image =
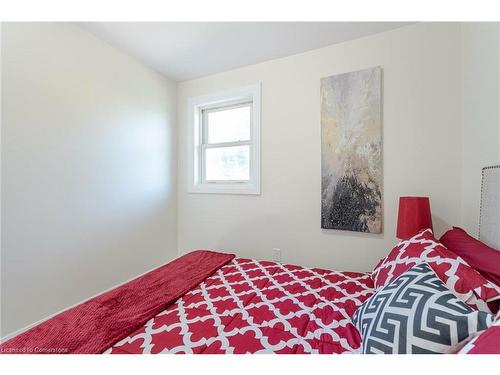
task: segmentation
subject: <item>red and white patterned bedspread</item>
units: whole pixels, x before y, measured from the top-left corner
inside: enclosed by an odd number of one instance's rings
[[[286,353],[340,353],[357,349],[360,343],[359,335],[350,320],[356,309],[373,294],[373,283],[369,274],[331,271],[240,258],[236,258],[198,286],[187,293],[168,308],[147,322],[144,326],[109,349],[106,353]]]

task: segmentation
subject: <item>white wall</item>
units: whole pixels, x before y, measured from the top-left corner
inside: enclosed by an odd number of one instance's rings
[[[179,163],[178,216],[178,241],[181,254],[195,248],[209,248],[235,252],[241,256],[271,259],[273,246],[281,248],[286,262],[343,270],[371,270],[378,259],[385,255],[395,242],[395,225],[399,195],[430,195],[436,232],[440,234],[461,218],[461,181],[460,86],[460,24],[418,24],[392,31],[300,54],[178,84]],[[357,70],[379,65],[383,68],[384,209],[384,235],[373,235],[320,229],[320,151],[319,86],[321,77]],[[187,99],[192,97],[262,82],[262,196],[187,194]]]
[[[2,198],[2,336],[36,321],[163,263],[177,256],[176,229],[176,177],[175,84],[148,69],[75,25],[50,23],[36,24],[3,24],[2,43]]]
[[[500,164],[500,23],[463,23],[461,27],[462,45],[461,55],[462,99],[461,105],[462,127],[462,169],[463,173],[462,196],[462,220],[464,227],[471,233],[477,236],[479,225],[479,213],[481,189],[481,170],[484,166]]]

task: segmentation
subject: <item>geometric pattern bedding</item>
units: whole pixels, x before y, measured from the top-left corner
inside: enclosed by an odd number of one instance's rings
[[[431,230],[427,229],[418,233],[410,239],[401,241],[397,246],[393,248],[387,257],[378,263],[372,274],[374,286],[377,291],[390,283],[414,265],[425,262],[431,267],[452,292],[474,309],[490,312],[486,302],[493,301],[500,298],[500,287],[487,280],[460,257],[446,248],[435,239]]]
[[[479,311],[474,311],[454,295],[437,276],[427,264],[423,263],[413,267],[374,295],[357,310],[353,317],[353,321],[363,337],[362,353],[385,353],[392,354],[427,353],[445,353],[462,341],[472,337],[475,333],[486,330],[492,322],[492,315]]]
[[[340,272],[240,258],[236,258],[182,297],[135,332],[121,340],[106,352],[111,354],[168,353],[317,353],[321,354],[351,352],[358,350],[361,341],[358,332],[351,322],[351,317],[360,305],[373,294],[373,283],[369,274],[353,272]]]

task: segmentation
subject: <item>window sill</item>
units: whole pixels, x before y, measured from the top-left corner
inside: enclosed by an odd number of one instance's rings
[[[191,193],[214,194],[229,194],[252,195],[260,195],[260,187],[252,184],[198,184],[190,187],[187,192]]]

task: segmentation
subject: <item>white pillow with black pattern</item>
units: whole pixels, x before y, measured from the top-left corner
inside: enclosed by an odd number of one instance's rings
[[[446,353],[451,347],[475,334],[488,328],[492,322],[492,316],[487,313],[473,310],[453,294],[426,263],[422,263],[413,267],[386,286],[361,305],[352,318],[353,323],[358,330],[362,338],[360,353],[383,353],[392,354],[427,353]]]

